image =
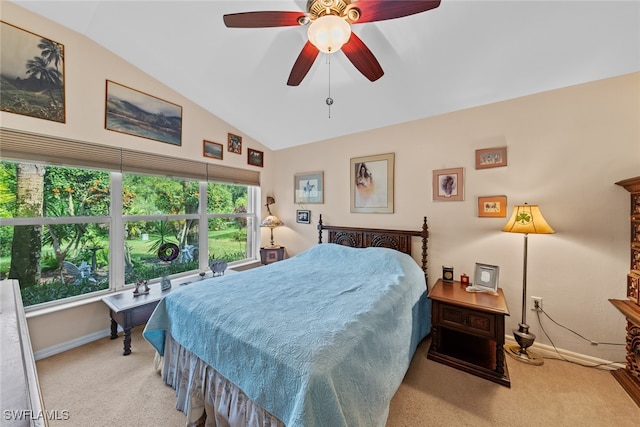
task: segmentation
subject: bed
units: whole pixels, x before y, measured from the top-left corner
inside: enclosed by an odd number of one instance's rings
[[[421,231],[389,230],[326,226],[319,217],[319,244],[289,259],[239,273],[193,283],[170,293],[160,302],[143,331],[144,338],[156,349],[164,382],[176,390],[176,407],[187,415],[187,425],[228,426],[367,426],[385,426],[390,401],[400,384],[419,343],[430,331],[431,306],[426,294],[428,229],[425,216]],[[413,237],[422,237],[422,267],[410,256]],[[328,234],[328,241],[323,243],[323,234]]]

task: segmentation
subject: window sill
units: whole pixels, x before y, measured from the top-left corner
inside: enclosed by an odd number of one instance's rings
[[[32,309],[25,307],[25,313],[27,319],[45,315],[78,307],[94,303],[102,300],[102,298],[108,295],[129,291],[133,289],[133,285],[115,290],[107,290],[85,297],[78,297],[71,301],[39,308],[35,307]],[[229,269],[240,271],[251,269],[261,265],[258,259],[234,263]],[[192,274],[171,279],[180,282],[186,282],[195,280],[200,278],[198,274]]]

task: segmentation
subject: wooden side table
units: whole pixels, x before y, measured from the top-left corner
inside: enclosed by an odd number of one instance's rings
[[[504,354],[505,332],[504,317],[509,315],[502,289],[498,289],[497,295],[481,292],[466,292],[465,287],[457,281],[444,284],[440,278],[428,294],[432,302],[432,341],[427,357],[432,360],[442,363],[510,388],[510,381]]]
[[[285,247],[280,246],[276,247],[263,247],[260,249],[261,261],[262,264],[268,264],[279,261],[283,260],[285,255]]]
[[[185,283],[180,284],[174,283],[170,289],[162,291],[159,283],[148,286],[150,290],[148,294],[134,296],[132,290],[121,292],[103,297],[102,300],[110,309],[111,328],[111,339],[118,339],[117,326],[120,325],[124,331],[124,346],[123,355],[129,355],[131,352],[131,329],[137,326],[147,323],[151,315],[162,298],[172,291],[187,284]],[[227,270],[224,274],[235,274],[235,270]]]
[[[148,294],[138,296],[134,296],[131,290],[103,297],[102,300],[110,309],[111,328],[111,339],[118,338],[117,329],[118,324],[124,329],[124,346],[123,355],[129,355],[131,352],[131,330],[132,328],[146,323],[163,296],[167,295],[171,290],[162,291],[159,284],[154,284],[149,286],[150,290]],[[176,288],[180,285],[173,285],[172,289]]]

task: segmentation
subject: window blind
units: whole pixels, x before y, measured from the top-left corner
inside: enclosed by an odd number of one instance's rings
[[[94,168],[129,173],[137,173],[184,178],[216,182],[260,186],[260,172],[253,170],[243,169],[220,165],[131,150],[57,137],[4,128],[0,127],[0,156],[4,159],[19,161],[31,161],[39,163],[76,167]]]
[[[0,128],[0,156],[4,159],[9,159],[19,161],[31,161],[39,163],[79,167],[96,168],[117,171],[121,170],[121,156],[119,148],[77,141],[53,136],[36,134],[4,128]]]

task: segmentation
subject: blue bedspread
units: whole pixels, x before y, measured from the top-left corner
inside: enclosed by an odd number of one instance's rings
[[[400,384],[418,344],[430,330],[430,302],[427,298],[423,272],[411,257],[394,250],[382,248],[357,249],[334,244],[320,244],[290,259],[236,274],[198,282],[171,292],[159,303],[142,335],[163,355],[165,330],[178,342],[239,387],[256,403],[282,420],[289,427],[338,426],[385,426],[390,401]]]

